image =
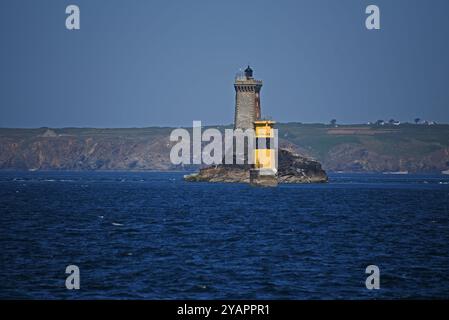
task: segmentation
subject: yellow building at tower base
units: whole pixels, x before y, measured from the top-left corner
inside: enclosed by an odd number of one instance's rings
[[[254,124],[256,142],[256,146],[254,150],[254,165],[250,172],[250,183],[254,185],[263,186],[276,186],[278,182],[277,179],[277,147],[275,144],[277,143],[273,127],[275,123],[274,121],[266,120],[256,120]]]

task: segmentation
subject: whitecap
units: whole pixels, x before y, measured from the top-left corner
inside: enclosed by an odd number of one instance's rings
[[[119,223],[113,222],[112,225],[117,226],[122,226],[124,225]]]

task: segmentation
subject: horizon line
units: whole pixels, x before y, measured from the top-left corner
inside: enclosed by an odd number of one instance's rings
[[[289,122],[276,122],[276,125],[296,124],[299,125],[317,125],[333,127],[344,126],[360,126],[393,127],[397,127],[405,125],[422,126],[436,126],[449,125],[448,121],[439,123],[435,122],[431,123],[425,123],[403,122],[399,124],[391,124],[387,122],[383,124],[376,124],[375,122],[369,123],[336,123],[336,124],[317,122],[307,122],[291,121]],[[0,126],[0,129],[16,129],[25,130],[48,129],[135,129],[158,128],[190,128],[194,126],[190,126],[180,125],[181,126],[165,125],[151,125],[149,126],[139,126],[119,127],[111,126],[113,127],[99,126],[69,126],[55,127],[51,126],[31,127],[6,127]],[[228,124],[212,124],[202,125],[202,127],[224,127],[233,126],[233,122]]]

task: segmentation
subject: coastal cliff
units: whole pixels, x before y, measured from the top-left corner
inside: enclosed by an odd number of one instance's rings
[[[149,128],[120,128],[108,129],[86,128],[60,128],[12,129],[0,128],[0,170],[112,170],[137,171],[198,170],[199,166],[175,166],[170,163],[170,150],[174,143],[170,142],[169,138],[172,127],[151,127]],[[322,164],[322,168],[328,172],[398,172],[421,173],[438,173],[449,170],[449,125],[438,125],[430,126],[406,124],[398,126],[343,125],[337,128],[333,126],[318,124],[279,123],[278,125],[280,147],[292,146],[296,153],[307,159],[312,158]],[[220,126],[215,128],[222,130],[228,127]],[[283,171],[282,157],[279,166]]]

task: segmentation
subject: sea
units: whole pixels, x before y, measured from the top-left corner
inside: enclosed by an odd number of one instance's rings
[[[2,171],[0,175],[0,299],[328,299],[449,299],[449,175],[331,174],[327,184],[280,185],[275,188],[259,188],[244,184],[201,183],[183,182],[183,172],[52,172]],[[378,268],[379,289],[367,289],[367,267],[373,265]],[[79,271],[79,289],[67,289],[66,280],[74,274],[65,271],[68,266],[76,266]]]

